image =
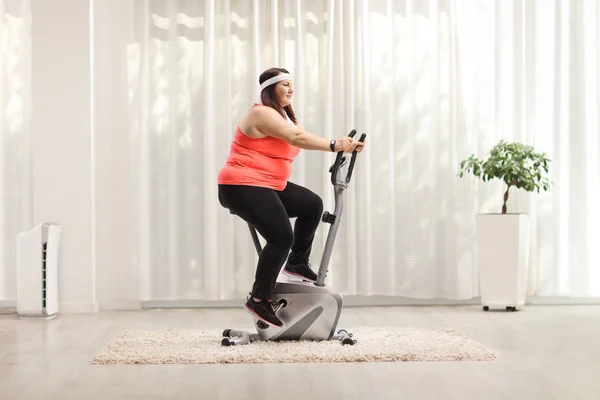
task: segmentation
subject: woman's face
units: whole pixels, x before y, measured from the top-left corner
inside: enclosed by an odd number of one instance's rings
[[[275,92],[277,100],[282,107],[285,107],[291,104],[291,100],[293,93],[292,83],[291,80],[284,80],[277,83],[275,88]]]

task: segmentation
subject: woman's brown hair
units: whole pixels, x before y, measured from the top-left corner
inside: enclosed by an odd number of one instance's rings
[[[286,118],[285,114],[286,112],[290,119],[294,124],[298,123],[293,110],[291,104],[285,107],[281,107],[277,100],[275,93],[275,84],[274,84],[267,87],[262,91],[261,96],[261,100],[263,105],[270,107],[274,109],[280,113],[284,119]],[[259,78],[259,84],[261,84],[267,80],[282,73],[289,73],[286,69],[280,68],[270,68],[262,73]]]

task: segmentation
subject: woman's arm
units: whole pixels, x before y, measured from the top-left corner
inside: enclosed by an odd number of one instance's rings
[[[252,110],[252,123],[263,133],[283,140],[291,145],[302,149],[311,150],[331,151],[330,147],[330,140],[306,131],[298,126],[292,127],[288,122],[283,119],[279,113],[270,107],[257,107]]]
[[[330,145],[331,141],[327,139],[309,132],[298,126],[293,127],[286,121],[273,109],[269,107],[257,107],[252,109],[250,117],[254,126],[264,134],[281,139],[295,147],[308,150],[314,150],[331,151]],[[334,151],[338,152],[342,151],[350,153],[356,149],[360,153],[365,144],[347,136],[343,136],[334,142]]]

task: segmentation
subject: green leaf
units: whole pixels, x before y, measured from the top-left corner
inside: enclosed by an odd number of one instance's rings
[[[461,178],[470,173],[486,182],[496,179],[503,181],[509,187],[513,185],[529,192],[544,190],[549,190],[550,184],[548,177],[550,160],[545,153],[537,153],[533,146],[501,140],[491,148],[486,158],[480,159],[473,154],[459,164],[460,173],[457,175]]]

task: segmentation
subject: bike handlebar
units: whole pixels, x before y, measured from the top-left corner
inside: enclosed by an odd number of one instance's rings
[[[331,181],[334,186],[337,186],[343,184],[347,185],[351,178],[357,154],[356,148],[352,153],[351,159],[347,174],[343,182],[337,182],[337,176],[339,169],[342,165],[345,160],[344,153],[343,151],[338,152],[334,164],[330,167],[329,171],[331,172]],[[367,135],[363,132],[358,142],[364,142]],[[353,129],[348,136],[352,138],[356,135],[356,129]]]

